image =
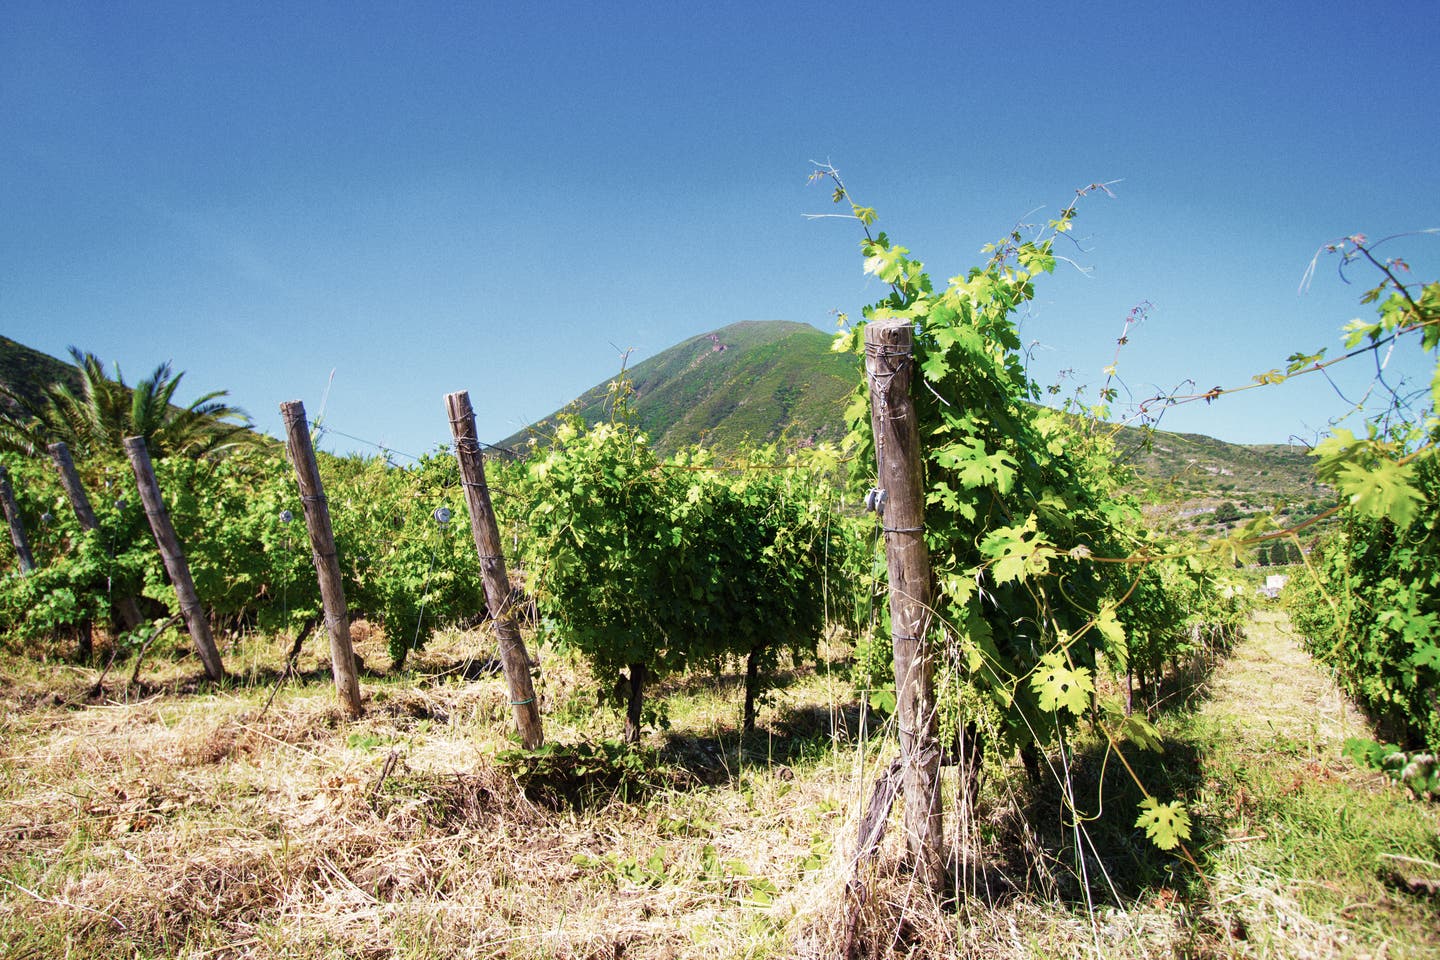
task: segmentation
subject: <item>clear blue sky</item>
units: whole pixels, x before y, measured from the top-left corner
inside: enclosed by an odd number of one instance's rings
[[[834,309],[854,313],[883,292],[862,275],[856,224],[801,216],[830,210],[827,190],[805,184],[813,160],[831,160],[886,230],[946,279],[979,260],[978,248],[1039,206],[1052,215],[1084,183],[1115,179],[1115,197],[1086,200],[1078,225],[1088,277],[1062,266],[1022,324],[1041,383],[1070,368],[1080,383],[1098,385],[1127,311],[1141,300],[1154,305],[1120,361],[1122,377],[1138,395],[1191,378],[1202,388],[1243,383],[1297,350],[1336,344],[1339,325],[1367,311],[1326,260],[1307,295],[1296,288],[1319,243],[1360,230],[1373,236],[1440,226],[1440,77],[1433,46],[1440,9],[1430,2],[998,4],[129,3],[0,2],[0,333],[58,356],[72,343],[120,364],[131,382],[165,359],[187,372],[182,396],[223,388],[273,434],[281,401],[300,397],[314,416],[334,370],[326,417],[332,428],[415,454],[449,438],[442,395],[470,389],[484,439],[499,439],[616,372],[622,347],[641,359],[685,338],[742,319],[791,319],[831,329]],[[1322,384],[1294,384],[1175,411],[1163,425],[1250,443],[1311,436],[1346,404]],[[1396,243],[1422,277],[1440,276],[1440,236]]]

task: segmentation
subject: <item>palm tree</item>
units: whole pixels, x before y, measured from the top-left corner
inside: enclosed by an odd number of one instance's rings
[[[63,439],[77,456],[122,452],[124,437],[144,436],[153,458],[175,455],[209,457],[258,440],[245,411],[222,402],[228,391],[211,391],[181,408],[172,402],[184,374],[173,372],[170,362],[161,363],[149,376],[130,388],[117,364],[113,380],[95,354],[70,347],[80,385],[78,390],[65,383],[52,383],[43,388],[38,402],[29,402],[15,390],[0,383],[0,396],[10,401],[11,410],[0,411],[0,449],[41,456],[47,444]]]

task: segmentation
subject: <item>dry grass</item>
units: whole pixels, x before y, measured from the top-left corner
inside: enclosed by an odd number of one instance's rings
[[[508,709],[499,679],[464,680],[462,669],[411,683],[366,682],[367,715],[344,725],[324,681],[283,690],[262,717],[266,686],[65,707],[52,702],[22,668],[7,686],[1,754],[0,934],[13,951],[41,956],[385,957],[396,956],[673,957],[731,955],[737,930],[758,954],[770,952],[819,871],[808,865],[818,837],[831,838],[853,801],[847,769],[812,765],[804,776],[757,773],[756,760],[734,753],[734,775],[723,789],[674,789],[643,803],[556,810],[530,803],[493,759],[507,743]],[[557,669],[548,681],[547,698],[568,697],[585,679]],[[622,869],[631,862],[660,864],[659,878],[635,880]],[[447,659],[443,645],[417,661],[422,673]],[[573,738],[576,730],[554,722],[551,739]],[[71,694],[94,680],[77,675]]]
[[[1318,913],[1273,861],[1249,859],[1257,841],[1225,835],[1232,822],[1205,807],[1235,804],[1234,795],[1198,799],[1218,839],[1203,852],[1211,877],[1172,875],[1173,861],[1136,845],[1124,809],[1113,837],[1092,825],[1091,906],[1076,885],[1059,814],[1007,768],[997,766],[966,848],[968,897],[940,904],[899,871],[895,836],[849,883],[856,820],[887,742],[858,742],[853,693],[829,672],[797,675],[760,719],[771,732],[742,743],[734,688],[718,696],[696,681],[672,684],[673,731],[650,739],[668,773],[661,787],[638,801],[549,806],[529,800],[495,755],[511,746],[504,685],[466,659],[482,640],[452,634],[415,658],[405,679],[365,678],[367,714],[358,723],[343,723],[320,663],[305,661],[305,683],[287,683],[264,712],[283,644],[248,640],[229,649],[244,678],[223,690],[195,684],[195,661],[159,654],[136,689],[112,678],[104,701],[86,700],[95,670],[0,660],[0,955],[20,957],[396,957],[645,958],[860,957],[1422,956],[1424,936],[1388,948],[1359,917]],[[1297,770],[1314,757],[1331,764],[1335,738],[1361,721],[1325,690],[1291,682],[1303,670],[1280,639],[1246,647],[1216,679],[1203,723],[1233,726],[1238,743],[1281,735],[1306,745]],[[547,655],[542,693],[549,739],[563,743],[617,732],[619,716],[593,706],[594,680],[566,659]],[[1400,902],[1388,914],[1406,925],[1437,919],[1433,903]],[[361,647],[369,664],[384,664],[378,638]],[[1261,677],[1272,660],[1284,676]]]

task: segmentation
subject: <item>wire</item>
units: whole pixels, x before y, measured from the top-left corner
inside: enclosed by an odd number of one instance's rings
[[[426,604],[428,600],[428,583],[434,568],[436,559],[436,551],[432,545],[430,565],[422,584],[421,593],[421,601],[417,618],[415,634],[412,640],[411,650],[419,650],[419,638]]]
[[[382,442],[367,439],[334,428],[324,423],[317,422],[309,424],[319,435],[332,434],[369,446],[387,454],[396,454],[418,463],[422,457],[398,449]],[[466,444],[473,444],[486,449],[501,452],[512,458],[518,459],[519,455],[513,450],[509,448],[476,440],[466,439]]]
[[[420,457],[394,448],[382,443],[365,439],[330,427],[324,424],[314,424],[314,429],[322,436],[328,433],[376,448],[387,455],[393,453],[419,463]]]

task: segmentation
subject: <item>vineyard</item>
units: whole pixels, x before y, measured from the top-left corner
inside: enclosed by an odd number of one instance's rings
[[[888,291],[833,346],[862,357],[843,442],[657,452],[634,416],[631,380],[617,377],[594,418],[562,414],[522,448],[478,444],[466,394],[446,398],[454,442],[398,466],[390,456],[315,452],[330,425],[287,403],[285,443],[251,433],[216,393],[180,408],[168,366],[133,387],[78,352],[74,379],[13,401],[0,426],[5,506],[16,557],[0,584],[3,703],[0,939],[15,956],[1192,956],[1425,955],[1433,950],[1440,876],[1440,582],[1434,450],[1440,366],[1425,403],[1402,397],[1360,435],[1340,428],[1314,452],[1333,505],[1300,517],[1280,508],[1230,516],[1223,531],[1161,533],[1148,521],[1110,417],[1115,388],[1052,408],[1025,370],[1015,318],[1058,262],[1053,244],[1073,228],[1076,203],[1035,231],[1010,233],[942,290],[828,169],[818,172],[862,229],[864,266]],[[1415,284],[1361,236],[1332,246],[1346,268],[1374,271],[1378,320],[1350,325],[1345,357],[1300,352],[1248,386],[1265,388],[1397,345],[1433,355],[1440,336],[1440,284]],[[1237,570],[1262,563],[1291,571],[1285,612],[1260,602]],[[1259,723],[1260,703],[1300,675],[1312,693]],[[1288,623],[1365,715],[1327,687],[1296,648]],[[1293,656],[1295,669],[1252,690],[1254,671]],[[1154,405],[1215,400],[1221,389]]]

